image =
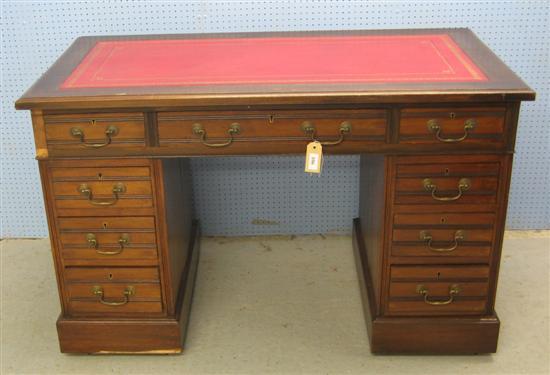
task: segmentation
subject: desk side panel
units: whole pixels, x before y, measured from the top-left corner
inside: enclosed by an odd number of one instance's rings
[[[164,271],[170,276],[166,280],[165,290],[167,296],[169,313],[174,314],[176,309],[181,280],[186,264],[190,247],[192,220],[192,194],[188,159],[173,158],[154,161],[158,173],[157,184],[159,211],[158,219],[161,232],[161,241],[163,250]]]
[[[384,246],[383,242],[385,225],[384,224],[386,208],[386,157],[379,155],[362,155],[360,162],[360,195],[359,214],[361,226],[361,231],[366,248],[368,263],[374,289],[376,314],[380,314],[380,304],[382,280],[382,266]]]

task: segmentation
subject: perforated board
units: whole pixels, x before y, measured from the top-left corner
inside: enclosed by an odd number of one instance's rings
[[[524,103],[521,111],[507,223],[509,229],[550,228],[550,213],[547,190],[549,185],[549,144],[550,72],[549,1],[336,1],[203,1],[64,1],[2,1],[2,114],[1,118],[2,208],[2,237],[40,237],[48,235],[36,160],[29,112],[14,111],[13,103],[55,60],[76,37],[83,35],[221,32],[259,31],[453,27],[469,27],[538,93],[537,101]],[[208,235],[235,235],[293,233],[350,232],[352,218],[358,214],[358,156],[328,156],[322,177],[304,175],[302,157],[265,157],[192,159],[196,211],[202,222],[203,232]]]

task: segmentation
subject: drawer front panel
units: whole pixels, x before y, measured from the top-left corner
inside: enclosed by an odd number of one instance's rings
[[[67,290],[70,300],[98,300],[97,295],[94,294],[94,286],[99,285],[103,291],[103,296],[105,300],[115,300],[124,295],[125,290],[127,287],[126,283],[100,283],[96,284],[92,283],[72,283],[67,285]],[[132,284],[133,292],[131,296],[129,296],[129,301],[156,302],[160,302],[161,298],[161,293],[159,284]]]
[[[72,218],[57,218],[57,225],[60,231],[68,232],[72,232],[117,231],[121,232],[144,231],[154,231],[155,227],[155,221],[154,217],[76,217]]]
[[[448,265],[436,265],[432,266],[392,266],[391,271],[391,281],[440,281],[477,280],[485,281],[489,276],[489,267],[485,265],[475,266],[460,266],[456,265],[452,266]]]
[[[61,254],[64,260],[97,260],[103,263],[114,262],[121,260],[131,261],[132,260],[148,260],[156,262],[158,257],[156,244],[155,233],[89,233],[61,233],[60,237],[61,245]]]
[[[238,132],[233,134],[233,142],[226,146],[231,149],[245,147],[248,142],[272,142],[307,141],[313,137],[325,142],[338,142],[342,136],[342,141],[330,148],[346,148],[347,142],[384,143],[386,134],[387,120],[386,110],[336,111],[320,112],[316,111],[292,112],[287,113],[281,112],[266,113],[260,112],[236,112],[218,113],[210,115],[204,113],[184,112],[162,112],[158,114],[159,146],[170,146],[199,145],[208,151],[208,146],[202,145],[201,134],[196,132],[197,126],[204,131],[204,142],[209,143],[220,144],[230,140],[229,129],[237,123]]]
[[[155,283],[159,282],[159,275],[158,268],[154,267],[70,267],[64,269],[64,277],[66,282],[92,282],[103,283],[118,282]]]
[[[492,239],[492,230],[488,229],[471,229],[467,230],[462,230],[465,240],[473,242],[490,242]],[[419,240],[419,238],[424,237],[420,231],[413,229],[393,229],[393,240],[397,242],[415,242]],[[429,232],[435,242],[448,241],[449,238],[453,238],[458,230],[451,229],[431,229]],[[422,233],[426,235],[428,234]]]
[[[497,195],[499,184],[500,162],[472,162],[457,163],[455,157],[439,157],[441,158],[424,159],[429,162],[415,164],[401,163],[396,166],[395,203],[402,204],[443,205],[449,204],[453,205],[470,204],[497,204]],[[401,158],[406,161],[415,160],[415,158]]]
[[[93,209],[108,208],[141,208],[153,206],[152,187],[149,167],[97,167],[93,168],[86,167],[82,168],[51,168],[53,191],[57,208],[88,208]]]
[[[145,123],[143,114],[138,112],[132,113],[104,113],[49,115],[44,116],[46,136],[48,148],[55,150],[72,149],[95,149],[99,155],[102,149],[109,149],[123,147],[145,147]]]
[[[163,311],[161,302],[147,302],[132,300],[130,298],[129,302],[123,305],[115,306],[102,304],[96,297],[96,300],[70,300],[68,304],[69,314],[75,316],[91,316],[99,314],[103,317],[117,316],[131,314],[133,318],[137,315],[149,315],[153,314],[160,315]]]
[[[489,266],[443,266],[437,265],[435,266],[393,266],[391,270],[391,278],[389,294],[388,311],[389,315],[452,315],[456,314],[475,315],[485,313],[487,305]]]
[[[398,178],[396,185],[396,196],[395,203],[400,204],[441,204],[442,202],[446,204],[483,204],[494,204],[497,200],[498,179],[491,177],[467,177],[459,178],[451,177],[449,178],[432,178],[428,179],[414,178]]]
[[[419,294],[417,290],[419,283],[413,282],[393,282],[390,286],[390,297],[417,298]],[[463,282],[457,284],[460,290],[458,295],[465,297],[483,297],[487,296],[488,290],[488,284],[484,282]],[[449,293],[449,287],[453,284],[448,282],[425,282],[420,285],[424,285],[428,290],[431,296],[440,298],[447,297]]]
[[[441,305],[430,305],[422,300],[414,300],[408,301],[402,300],[398,301],[394,300],[390,300],[388,307],[389,315],[413,315],[417,316],[432,315],[480,315],[485,313],[487,304],[486,298],[474,299],[460,299],[460,297],[456,297],[451,304]]]
[[[158,268],[151,267],[66,267],[64,273],[69,313],[73,315],[92,315],[100,313],[104,316],[115,316],[128,313],[135,314],[159,314],[163,312],[163,307]]]
[[[505,139],[505,121],[506,109],[502,107],[490,107],[486,108],[406,108],[401,111],[399,138],[399,143],[430,144],[452,144],[457,146],[461,144],[504,143]]]

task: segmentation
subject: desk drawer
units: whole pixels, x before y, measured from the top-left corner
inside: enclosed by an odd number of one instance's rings
[[[82,218],[76,217],[74,218],[58,218],[57,224],[61,246],[61,254],[64,260],[68,262],[79,260],[85,261],[116,262],[123,260],[129,261],[134,260],[148,260],[157,262],[157,250],[154,217],[88,217]]]
[[[132,282],[157,283],[160,281],[158,268],[154,267],[67,267],[64,271],[64,277],[66,282],[96,282],[100,283],[109,282]]]
[[[162,306],[160,284],[134,283],[69,283],[67,287],[69,311],[74,315],[84,315],[98,313],[114,315],[125,313],[157,314],[162,312]]]
[[[145,129],[143,113],[134,112],[132,113],[104,113],[48,115],[44,116],[45,129],[48,148],[54,150],[95,149],[100,156],[102,149],[108,149],[132,146],[145,147]]]
[[[434,266],[391,266],[390,296],[388,308],[389,315],[475,315],[485,313],[487,305],[489,267],[484,265],[478,266],[448,266],[436,265]]]
[[[427,208],[431,206],[457,206],[467,204],[472,204],[476,205],[485,204],[495,205],[498,201],[497,197],[501,170],[499,160],[493,156],[440,156],[438,157],[406,157],[398,158],[396,167],[395,196],[394,203],[399,204],[418,204]]]
[[[69,311],[73,315],[86,315],[99,313],[113,315],[126,313],[157,314],[163,312],[160,285],[159,269],[155,267],[65,267],[64,274]]]
[[[504,144],[506,108],[502,107],[487,107],[485,108],[406,108],[401,111],[399,134],[399,143],[428,144],[453,144],[457,146],[461,144],[500,143]]]
[[[153,206],[152,190],[150,168],[145,166],[143,167],[101,167],[51,168],[51,173],[53,192],[56,202],[56,207],[60,209],[69,208],[100,210],[106,208],[140,208]]]
[[[374,109],[370,110],[271,112],[267,113],[254,111],[248,112],[217,112],[213,114],[194,112],[162,112],[158,114],[158,126],[160,146],[177,146],[186,147],[193,152],[208,152],[210,148],[246,149],[252,142],[295,142],[304,149],[304,143],[314,137],[324,142],[335,143],[327,147],[338,149],[346,149],[351,142],[376,143],[384,143],[385,139],[387,123],[387,111]]]
[[[482,257],[488,259],[493,246],[494,226],[496,215],[492,213],[442,213],[420,214],[400,213],[394,215],[391,251],[392,256],[425,256],[453,258],[458,257]]]

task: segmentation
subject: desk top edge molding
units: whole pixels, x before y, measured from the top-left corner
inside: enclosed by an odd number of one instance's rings
[[[55,63],[16,103],[16,109],[36,109],[121,108],[185,107],[201,106],[276,105],[323,104],[356,105],[372,103],[416,103],[428,101],[437,102],[465,102],[469,101],[492,102],[535,100],[535,92],[512,71],[482,42],[468,29],[405,29],[401,30],[368,30],[301,32],[199,34],[159,35],[98,36],[78,38]],[[145,86],[114,88],[88,88],[60,90],[59,86],[77,66],[98,41],[111,41],[165,39],[182,39],[250,37],[351,36],[389,35],[419,35],[439,32],[448,34],[479,68],[484,72],[488,79],[484,82],[462,82],[402,83],[368,83],[260,84],[233,84],[198,86]]]

